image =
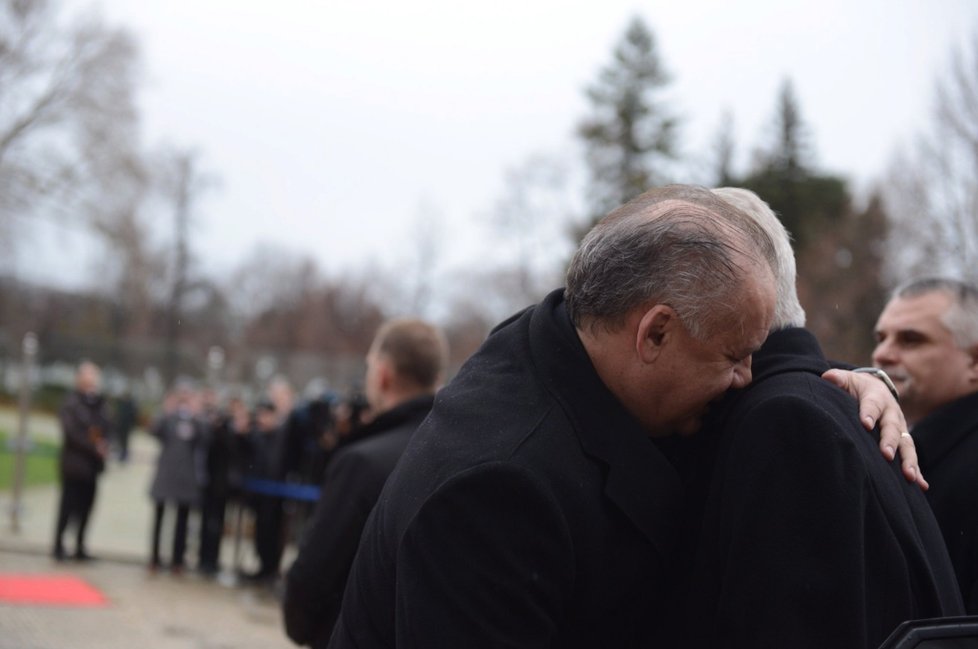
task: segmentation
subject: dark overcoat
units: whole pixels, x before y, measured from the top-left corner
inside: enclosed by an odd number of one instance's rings
[[[935,411],[916,424],[912,430],[922,470],[930,485],[926,495],[942,530],[968,613],[978,615],[978,392],[961,398]]]
[[[102,395],[88,394],[74,391],[69,394],[61,408],[59,415],[63,437],[63,444],[60,452],[59,465],[61,477],[77,481],[94,483],[104,468],[105,460],[99,446],[105,443],[110,423]]]
[[[283,616],[287,634],[295,643],[319,649],[326,648],[338,615],[347,578],[366,521],[384,485],[413,434],[431,410],[434,396],[425,395],[404,402],[380,414],[364,428],[358,441],[340,448],[328,464],[319,500],[300,544],[298,555],[286,575],[283,605]]]
[[[935,520],[920,489],[904,480],[897,462],[886,462],[878,448],[878,436],[861,427],[856,401],[819,376],[829,368],[814,337],[804,329],[789,329],[773,333],[753,359],[754,382],[743,391],[726,395],[715,429],[702,431],[704,435],[719,434],[715,470],[709,486],[688,597],[689,647],[876,647],[904,620],[961,614],[962,607],[953,572]]]
[[[556,291],[542,303],[500,325],[437,398],[432,413],[415,434],[385,488],[367,524],[344,597],[343,606],[330,648],[425,647],[582,647],[642,647],[662,629],[663,601],[671,594],[671,565],[681,504],[679,476],[598,377],[563,307],[563,291]]]

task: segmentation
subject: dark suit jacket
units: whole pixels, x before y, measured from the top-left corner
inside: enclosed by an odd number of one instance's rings
[[[819,376],[829,368],[813,335],[802,329],[788,329],[772,334],[753,359],[754,382],[745,390],[728,395],[721,409],[718,428],[703,435],[720,434],[715,469],[708,492],[688,600],[690,647],[877,647],[900,622],[909,619],[961,614],[962,608],[940,532],[921,491],[903,479],[897,462],[887,463],[878,449],[878,437],[860,426],[856,401]]]
[[[968,614],[978,614],[978,392],[961,398],[939,409],[918,422],[912,431],[923,473],[931,486],[926,495],[940,525],[961,590]]]
[[[338,450],[328,465],[320,498],[300,544],[298,556],[286,575],[283,608],[286,633],[296,644],[306,644],[318,649],[327,645],[339,611],[347,578],[365,522],[383,487],[412,435],[431,410],[433,396],[422,396],[405,402],[381,414],[363,430],[360,440]]]
[[[669,560],[677,540],[680,497],[678,476],[637,424],[599,380],[564,310],[561,290],[498,327],[449,385],[439,393],[431,415],[413,437],[367,524],[344,597],[343,609],[329,647],[452,647],[637,647],[660,631],[663,598],[671,591]]]

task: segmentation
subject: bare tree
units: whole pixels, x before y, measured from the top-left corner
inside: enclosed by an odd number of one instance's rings
[[[571,204],[567,192],[568,169],[556,155],[535,154],[507,170],[504,177],[504,192],[497,201],[490,221],[495,228],[495,233],[503,242],[500,255],[493,256],[502,262],[493,272],[495,280],[492,285],[510,297],[508,301],[513,308],[540,300],[546,290],[558,285],[562,266],[570,253],[570,243],[563,234],[571,229]]]
[[[185,299],[194,282],[191,273],[192,254],[190,238],[193,212],[203,192],[213,183],[213,179],[201,172],[196,152],[185,150],[174,150],[164,154],[158,182],[164,200],[173,211],[174,227],[173,250],[169,293],[166,311],[164,378],[168,384],[176,378],[179,367],[179,347]]]
[[[125,31],[107,28],[94,15],[63,20],[57,3],[46,0],[0,0],[0,225],[9,234],[16,221],[39,215],[55,214],[69,218],[84,218],[83,209],[91,195],[86,186],[108,169],[126,166],[118,160],[131,158],[132,150],[126,143],[132,141],[137,124],[133,93],[138,56],[134,43]]]
[[[928,131],[920,135],[913,150],[900,152],[891,163],[886,194],[887,211],[891,217],[887,274],[891,284],[919,274],[945,273],[978,280],[978,34],[966,48],[954,50],[950,68],[938,79],[933,120]]]
[[[640,17],[634,16],[614,50],[612,62],[602,70],[597,80],[586,89],[591,105],[591,114],[579,124],[578,133],[585,146],[587,164],[590,174],[588,193],[592,223],[611,210],[650,188],[663,182],[671,175],[670,170],[678,156],[678,120],[661,96],[671,80],[663,64],[654,34]]]
[[[445,219],[442,211],[433,203],[427,200],[422,202],[418,209],[412,230],[415,258],[413,262],[416,272],[410,302],[407,306],[410,312],[417,315],[427,315],[432,306],[434,295],[433,287],[437,284],[438,264],[441,256]]]

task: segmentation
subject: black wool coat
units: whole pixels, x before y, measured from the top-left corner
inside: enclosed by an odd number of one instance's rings
[[[931,486],[926,495],[941,528],[969,615],[978,614],[978,392],[959,399],[935,411],[916,424],[912,431],[923,473]]]
[[[301,541],[297,558],[286,574],[283,604],[284,622],[288,636],[296,643],[317,649],[326,647],[338,615],[347,578],[365,523],[385,483],[414,432],[429,413],[434,397],[427,395],[408,400],[381,414],[365,427],[359,440],[339,449],[328,464],[320,498]]]
[[[689,647],[875,648],[904,620],[961,614],[962,607],[939,529],[921,490],[903,478],[897,461],[888,463],[878,449],[878,436],[861,427],[856,401],[819,376],[829,368],[814,337],[804,329],[788,329],[772,334],[753,358],[753,383],[743,391],[727,394],[715,422],[700,434],[717,438],[715,469],[708,486],[687,599]]]
[[[437,398],[432,413],[413,438],[368,521],[350,577],[331,648],[431,647],[560,647],[575,648],[655,646],[647,642],[662,631],[662,603],[671,593],[671,556],[677,540],[681,501],[678,475],[598,377],[565,312],[562,291],[556,291],[540,303],[500,325]]]
[[[110,425],[104,399],[101,395],[87,395],[76,390],[69,394],[61,408],[59,414],[63,437],[63,445],[60,451],[59,468],[62,479],[94,483],[105,467],[105,460],[99,450],[99,445],[105,442]]]

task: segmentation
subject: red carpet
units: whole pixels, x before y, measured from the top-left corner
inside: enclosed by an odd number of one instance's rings
[[[0,574],[0,604],[82,607],[95,607],[104,606],[107,602],[106,598],[97,590],[81,579],[72,576],[52,575]]]

